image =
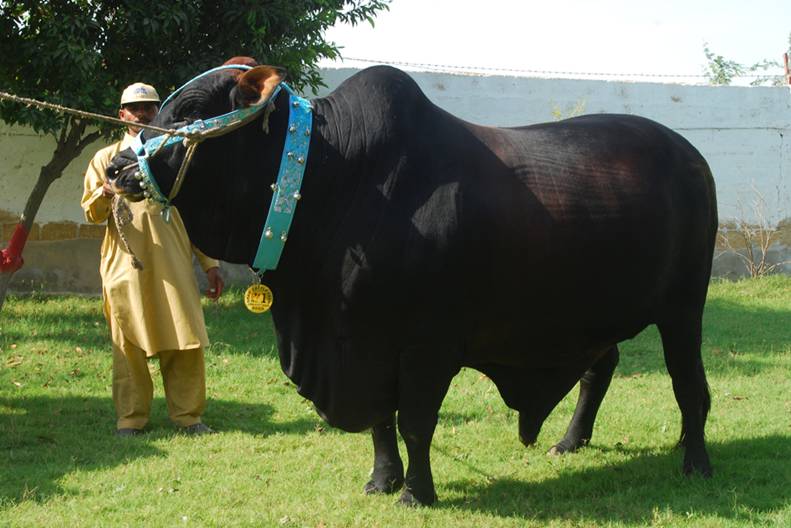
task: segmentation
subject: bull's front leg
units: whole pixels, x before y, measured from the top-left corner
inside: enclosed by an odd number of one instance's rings
[[[391,415],[386,419],[372,428],[372,437],[374,449],[374,464],[371,478],[364,488],[365,494],[384,493],[394,493],[402,488],[404,481],[404,473],[403,464],[398,450],[395,419],[395,415]]]
[[[400,503],[410,506],[431,505],[437,500],[430,463],[430,452],[431,442],[438,418],[438,413],[451,381],[460,368],[450,357],[444,357],[441,350],[415,349],[403,354],[401,358],[399,381],[399,395],[398,428],[406,446],[408,457],[408,465],[405,480],[405,486],[400,498]]]

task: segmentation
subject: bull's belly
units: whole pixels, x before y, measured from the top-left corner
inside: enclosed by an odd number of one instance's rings
[[[360,391],[359,397],[352,401],[347,401],[342,407],[334,406],[321,407],[314,402],[314,406],[318,415],[329,425],[347,432],[360,432],[369,429],[378,424],[384,422],[387,418],[395,413],[397,409],[386,406],[373,406],[361,404],[373,394]]]
[[[483,330],[471,338],[466,349],[464,365],[473,367],[477,364],[492,363],[516,367],[539,368],[574,366],[584,363],[608,348],[622,341],[631,339],[647,326],[647,322],[632,322],[617,326],[584,328],[539,326],[534,328],[506,327],[502,326]]]

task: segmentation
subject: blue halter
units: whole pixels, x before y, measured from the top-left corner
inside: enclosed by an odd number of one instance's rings
[[[312,130],[312,109],[310,101],[300,97],[285,83],[280,83],[265,102],[204,120],[198,120],[176,130],[177,135],[167,134],[153,138],[143,143],[139,133],[131,147],[137,156],[139,169],[137,175],[146,198],[163,206],[162,214],[165,221],[169,222],[171,202],[178,190],[179,182],[175,182],[170,196],[165,196],[156,182],[149,164],[149,159],[163,150],[183,141],[187,144],[193,136],[199,141],[225,134],[254,120],[284,88],[289,94],[289,122],[277,180],[271,187],[274,193],[256,254],[252,266],[260,272],[276,269],[288,235],[297,203],[301,197],[300,191],[306,165]],[[166,98],[163,107],[190,83],[218,70],[232,69],[250,70],[250,65],[227,65],[209,70],[190,80]],[[189,148],[183,163],[188,163],[191,153]],[[186,170],[186,166],[182,166],[180,173]],[[197,142],[190,147],[193,151]]]

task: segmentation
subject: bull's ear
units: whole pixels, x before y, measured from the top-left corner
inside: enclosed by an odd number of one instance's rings
[[[245,72],[238,78],[236,94],[238,103],[242,106],[249,106],[262,103],[268,100],[280,82],[284,80],[286,76],[286,70],[278,67],[262,65],[263,66],[257,66]]]
[[[245,56],[234,56],[226,61],[223,65],[243,65],[253,67],[258,66],[257,62],[254,58]]]

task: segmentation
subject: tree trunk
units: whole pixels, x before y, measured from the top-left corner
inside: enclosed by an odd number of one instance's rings
[[[52,182],[59,178],[70,162],[80,155],[86,146],[96,140],[101,134],[97,131],[83,136],[87,123],[79,119],[68,117],[65,120],[57,141],[56,148],[50,161],[41,168],[39,176],[34,188],[29,196],[23,213],[11,244],[0,256],[12,260],[17,257],[21,258],[26,238],[32,227],[37,213],[46,193]],[[0,312],[1,312],[9,285],[16,269],[9,272],[0,273]]]

